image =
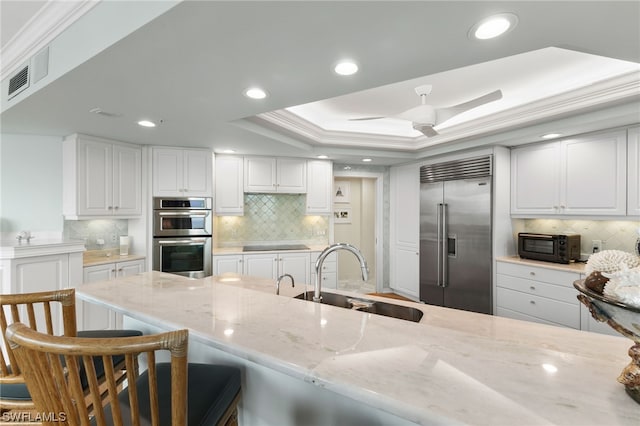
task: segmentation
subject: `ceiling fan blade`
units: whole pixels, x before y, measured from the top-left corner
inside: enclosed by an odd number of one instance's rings
[[[429,125],[435,124],[436,115],[434,107],[430,105],[426,104],[421,105],[417,106],[398,114],[391,117],[396,118],[422,124]]]
[[[419,131],[425,135],[425,136],[430,137],[436,136],[439,134],[431,125],[427,125],[415,123],[414,122],[413,127],[414,129]]]
[[[383,116],[379,116],[377,117],[371,117],[353,118],[347,120],[350,121],[361,121],[374,120],[378,119],[387,118]]]
[[[490,102],[498,100],[502,98],[502,93],[500,89],[463,103],[453,106],[436,109],[437,119],[437,124],[441,124],[454,116],[466,111],[480,106]]]

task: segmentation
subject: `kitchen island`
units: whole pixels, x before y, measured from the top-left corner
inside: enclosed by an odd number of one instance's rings
[[[240,409],[240,425],[329,424],[388,424],[559,425],[640,425],[640,406],[628,397],[616,378],[628,362],[627,351],[633,342],[627,339],[408,302],[397,303],[419,307],[424,313],[422,320],[416,323],[291,298],[304,289],[284,282],[277,297],[273,281],[231,274],[194,280],[157,272],[149,272],[105,282],[88,284],[77,290],[79,298],[108,307],[126,316],[125,325],[140,327],[149,332],[182,328],[190,329],[190,360],[238,364],[243,370],[243,398]]]

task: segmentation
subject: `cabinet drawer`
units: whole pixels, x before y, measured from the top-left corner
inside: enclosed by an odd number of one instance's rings
[[[497,306],[501,308],[507,309],[555,323],[576,329],[580,329],[580,308],[578,304],[572,304],[547,298],[499,287],[497,290]]]
[[[564,286],[572,288],[573,281],[580,279],[580,274],[576,272],[560,271],[541,267],[510,263],[508,262],[497,262],[497,274],[509,275],[526,279],[545,282]]]
[[[497,274],[497,286],[529,294],[548,298],[572,304],[579,305],[578,299],[576,298],[577,292],[573,287],[568,287],[536,281],[508,275]]]
[[[512,310],[500,307],[497,307],[495,314],[497,316],[503,317],[525,321],[539,323],[549,325],[559,326],[558,324],[528,315],[523,314],[519,312],[513,311]]]

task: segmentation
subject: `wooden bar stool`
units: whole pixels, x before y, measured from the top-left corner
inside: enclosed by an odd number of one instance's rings
[[[57,332],[70,337],[124,337],[141,336],[142,332],[135,330],[93,330],[77,332],[76,319],[75,288],[34,293],[10,294],[0,295],[0,328],[4,342],[3,351],[0,355],[0,415],[7,411],[13,411],[18,418],[20,413],[26,413],[25,420],[35,407],[21,371],[13,353],[5,338],[6,329],[10,324],[20,322],[28,323],[31,328],[52,335]],[[112,362],[115,369],[121,373],[117,381],[122,382],[125,378],[123,373],[124,357],[113,357]],[[94,359],[94,367],[98,373],[98,377],[103,377],[105,368],[101,358]],[[56,320],[57,315],[61,313],[62,323],[62,330],[56,330],[58,324]],[[82,383],[87,386],[86,377]]]
[[[37,332],[20,323],[9,326],[6,336],[22,370],[38,411],[44,413],[56,413],[71,425],[81,424],[112,425],[171,425],[175,426],[220,425],[236,424],[237,405],[240,397],[240,369],[228,366],[187,363],[188,329],[136,337],[110,338],[82,338],[50,335]],[[107,358],[116,355],[124,356],[127,367],[127,387],[119,393],[115,383],[114,372]],[[99,387],[92,360],[96,356],[104,357],[106,389],[106,404],[102,406]],[[93,405],[93,411],[88,411],[81,383],[80,371],[82,367],[86,370],[90,393],[88,402]],[[135,361],[142,353],[147,357],[148,369],[137,377],[132,372]],[[171,363],[155,363],[157,351],[170,351]],[[53,421],[43,423],[54,425]]]

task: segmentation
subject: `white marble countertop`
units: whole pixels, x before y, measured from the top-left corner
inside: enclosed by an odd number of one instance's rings
[[[567,264],[556,263],[522,258],[516,255],[514,256],[507,256],[497,257],[496,260],[506,262],[539,267],[556,270],[580,273],[584,273],[585,266],[586,264],[582,262],[575,262]]]
[[[145,259],[147,256],[134,254],[122,255],[119,254],[119,249],[112,249],[110,250],[89,250],[84,252],[83,257],[83,267],[87,267],[130,261]]]
[[[84,241],[80,240],[50,239],[45,239],[35,238],[28,241],[21,242],[16,239],[12,239],[0,240],[0,259],[9,259],[47,255],[81,252],[85,251]]]
[[[280,296],[275,296],[274,281],[228,274],[196,280],[158,272],[148,272],[115,280],[83,285],[77,289],[79,298],[109,307],[119,312],[164,329],[188,328],[192,339],[296,378],[309,382],[420,424],[527,425],[640,425],[640,406],[627,396],[623,386],[615,380],[629,360],[627,350],[633,343],[627,339],[426,305],[421,305],[425,315],[420,324],[294,299],[302,289],[283,285]]]
[[[283,250],[278,251],[278,250],[253,251],[247,252],[243,251],[243,246],[236,246],[234,247],[215,247],[211,250],[213,255],[228,255],[251,254],[269,253],[278,252],[283,252]],[[285,252],[308,252],[321,251],[325,249],[328,245],[320,245],[306,244],[309,249],[291,250],[285,250]],[[278,245],[277,243],[273,243],[274,246]],[[287,244],[286,242],[281,244]]]

